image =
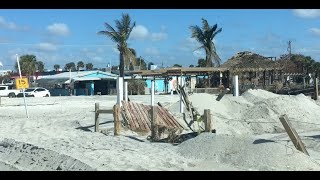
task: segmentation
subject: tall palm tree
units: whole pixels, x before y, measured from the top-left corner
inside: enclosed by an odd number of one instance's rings
[[[60,65],[59,64],[55,64],[54,67],[55,71],[58,71],[60,69]]]
[[[131,61],[135,63],[135,57],[128,47],[127,41],[129,38],[130,34],[135,26],[135,22],[131,23],[131,19],[129,15],[127,14],[122,14],[122,18],[119,20],[115,20],[116,28],[115,30],[110,24],[106,23],[104,24],[106,29],[107,30],[101,31],[99,31],[98,34],[106,35],[108,37],[114,42],[117,43],[117,49],[119,50],[120,54],[120,77],[124,77],[124,65],[125,61],[129,61],[131,58]]]
[[[91,63],[87,63],[86,66],[86,70],[92,70],[93,68],[93,64]]]
[[[206,59],[207,67],[209,67],[213,66],[212,59],[215,61],[214,65],[219,66],[220,66],[221,62],[221,60],[216,51],[215,44],[214,46],[213,40],[216,35],[222,31],[222,28],[216,29],[218,28],[217,24],[210,26],[207,21],[203,17],[202,20],[202,28],[196,25],[194,26],[190,26],[190,29],[192,33],[191,37],[196,39],[201,45],[198,49],[204,49],[206,54]]]
[[[42,61],[38,61],[37,60],[36,65],[38,72],[44,72],[44,63]]]
[[[84,66],[85,66],[83,61],[79,61],[77,64],[77,69],[79,72],[80,68],[84,68]]]
[[[67,72],[68,71],[71,69],[71,71],[75,71],[76,70],[76,66],[74,62],[70,62],[66,64],[64,68]]]

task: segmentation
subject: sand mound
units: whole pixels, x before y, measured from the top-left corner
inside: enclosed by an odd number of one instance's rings
[[[191,102],[202,115],[204,109],[210,109],[212,114],[213,126],[216,129],[218,134],[238,134],[247,135],[254,134],[275,133],[284,132],[284,129],[278,118],[285,113],[288,116],[291,123],[298,131],[314,130],[319,128],[320,124],[317,119],[320,115],[320,108],[318,104],[309,97],[307,97],[302,94],[295,96],[283,95],[279,95],[263,90],[249,90],[239,97],[235,97],[231,95],[227,95],[220,101],[215,101],[216,95],[206,94],[193,94],[190,98]]]
[[[70,157],[66,155],[60,154],[56,152],[37,147],[30,144],[18,142],[10,139],[5,139],[2,141],[0,141],[0,170],[31,170],[35,171],[44,170],[60,170],[64,171],[68,170],[75,171],[84,171],[88,170],[90,171],[94,170],[94,169],[80,161],[76,159]]]
[[[179,147],[178,152],[183,156],[200,160],[210,161],[214,164],[220,163],[229,165],[244,170],[316,170],[320,170],[320,165],[308,156],[296,150],[280,144],[272,142],[265,142],[261,140],[256,140],[248,138],[239,138],[231,136],[217,135],[207,133],[203,133],[195,138],[184,142],[177,147]]]

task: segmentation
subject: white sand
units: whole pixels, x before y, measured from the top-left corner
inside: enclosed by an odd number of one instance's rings
[[[38,148],[43,148],[42,156],[70,159],[81,164],[82,170],[208,170],[319,170],[319,166],[316,162],[319,158],[320,147],[317,143],[317,133],[312,134],[305,142],[311,158],[295,150],[291,150],[292,145],[286,135],[278,118],[280,114],[286,113],[290,119],[316,124],[320,115],[318,104],[309,98],[301,95],[297,96],[279,96],[261,90],[257,91],[250,91],[241,97],[226,96],[219,102],[215,101],[216,96],[207,94],[194,94],[190,98],[201,114],[204,109],[211,109],[213,124],[217,131],[217,137],[202,138],[201,136],[187,141],[180,145],[176,146],[164,143],[149,143],[145,137],[129,131],[122,131],[122,136],[113,137],[113,116],[104,114],[100,116],[101,127],[108,129],[105,134],[94,132],[94,103],[99,102],[102,109],[111,109],[116,101],[116,96],[70,97],[27,98],[30,119],[26,119],[22,98],[2,98],[2,104],[0,108],[0,141],[7,139],[15,141],[13,148],[27,143]],[[47,169],[56,170],[56,164],[40,162],[39,166],[30,166],[32,157],[29,152],[18,155],[26,161],[20,165],[14,164],[20,160],[4,158],[6,154],[0,151],[0,170],[44,170],[44,165],[48,165]],[[179,112],[178,96],[155,96],[155,102],[160,102],[174,112],[181,121],[182,116]],[[298,132],[307,133],[320,127],[316,125],[292,123]],[[131,101],[148,104],[150,103],[150,96],[129,96]],[[275,141],[261,144],[252,144],[256,139],[271,139]],[[64,170],[79,170],[78,166],[64,166]],[[209,158],[198,157],[197,153],[207,154],[212,148],[212,154],[208,153]],[[230,157],[223,158],[228,151],[237,151]],[[222,135],[235,136],[240,139],[226,138]],[[289,148],[292,155],[283,152]],[[298,161],[306,161],[299,165]],[[267,154],[272,154],[270,159]],[[191,150],[196,148],[197,152]],[[279,162],[281,158],[284,162]]]

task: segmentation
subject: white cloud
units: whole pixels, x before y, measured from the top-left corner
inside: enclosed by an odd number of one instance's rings
[[[157,33],[152,33],[151,36],[151,40],[154,41],[159,41],[167,39],[168,36],[167,33],[161,32]]]
[[[7,21],[4,17],[0,16],[0,28],[3,28],[11,30],[28,30],[28,27],[24,26],[19,26],[17,25],[13,22]]]
[[[299,16],[297,17],[308,18],[313,18],[320,17],[320,9],[295,9],[297,10],[293,10],[294,15]]]
[[[40,43],[37,45],[37,49],[41,51],[56,51],[57,50],[57,46],[53,44],[49,43]]]
[[[196,50],[196,49],[200,47],[200,44],[193,38],[187,37],[189,38],[187,38],[181,42],[179,46],[178,47],[179,50],[187,52],[192,52]]]
[[[54,24],[47,26],[47,31],[51,34],[59,36],[65,36],[69,34],[70,33],[69,29],[67,25],[63,23],[54,23]]]
[[[318,28],[310,28],[309,30],[311,33],[315,35],[320,36],[320,29]]]
[[[149,35],[149,31],[148,30],[145,26],[141,25],[139,25],[135,26],[132,30],[131,35],[130,33],[130,38],[134,39],[135,40],[142,40],[146,39]]]
[[[160,53],[158,49],[153,47],[149,47],[145,49],[145,53],[148,55],[154,56],[158,56]]]
[[[204,52],[200,50],[197,50],[193,52],[193,55],[198,58],[204,58],[205,57],[205,53]]]
[[[149,39],[153,41],[159,41],[164,40],[168,38],[168,34],[164,32],[163,32],[166,28],[165,26],[161,26],[161,32],[153,32],[151,33],[145,26],[141,25],[136,25],[138,26],[134,27],[131,33],[130,38],[133,40],[144,40]]]

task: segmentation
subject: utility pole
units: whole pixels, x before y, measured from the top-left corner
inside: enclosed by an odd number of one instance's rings
[[[289,53],[289,61],[291,61],[291,42],[289,39],[288,44],[288,46],[287,50]],[[286,62],[286,69],[287,71],[287,66],[288,64],[286,60]]]

